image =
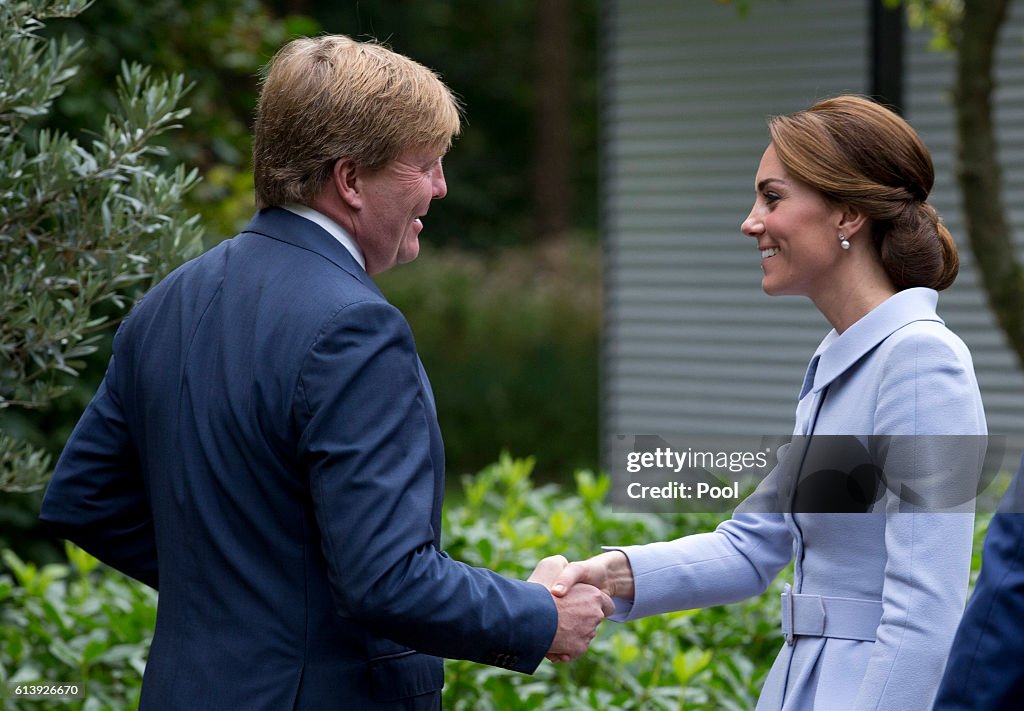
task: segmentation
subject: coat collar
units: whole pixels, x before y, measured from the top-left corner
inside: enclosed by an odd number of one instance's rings
[[[313,252],[323,257],[348,273],[383,298],[383,295],[370,277],[343,245],[333,236],[314,222],[282,208],[270,207],[258,212],[241,232],[256,233]]]
[[[815,352],[805,380],[804,390],[812,389],[817,394],[892,334],[907,325],[917,321],[933,321],[941,324],[945,322],[936,314],[937,292],[929,288],[917,287],[898,292],[857,321],[841,335],[833,329],[823,340]],[[814,386],[808,388],[812,377]]]

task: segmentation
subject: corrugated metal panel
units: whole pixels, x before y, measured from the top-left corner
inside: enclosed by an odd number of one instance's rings
[[[835,92],[865,92],[868,73],[867,6],[863,0],[836,0],[832,2],[754,2],[747,17],[739,18],[734,7],[707,1],[639,0],[607,4],[605,63],[603,226],[607,254],[603,413],[605,433],[723,433],[775,434],[791,432],[796,398],[808,359],[829,326],[806,298],[771,298],[761,293],[759,259],[753,242],[738,229],[752,206],[754,174],[768,139],[765,120],[771,114],[788,112]]]
[[[869,4],[864,0],[753,2],[748,17],[739,18],[734,7],[708,1],[634,0],[605,3],[602,216],[606,255],[606,287],[602,413],[604,433],[773,434],[789,432],[806,361],[829,326],[807,299],[768,297],[761,292],[759,263],[754,244],[738,230],[753,201],[753,176],[767,140],[765,117],[799,109],[826,95],[866,91],[869,72]],[[1024,379],[983,301],[968,250],[963,247],[961,279],[940,300],[941,313],[972,348],[993,432],[1024,432]],[[933,200],[958,239],[964,238],[952,165],[954,139],[949,97],[951,58],[928,51],[926,31],[908,37],[907,113],[934,153],[938,177]],[[1024,200],[1014,199],[1024,188],[1024,84],[1024,8],[1018,6],[1003,39],[998,100],[1008,201],[1015,225],[1024,220]]]

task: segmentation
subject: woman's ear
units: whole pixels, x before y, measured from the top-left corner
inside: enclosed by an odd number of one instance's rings
[[[359,179],[361,170],[350,158],[339,158],[332,167],[331,179],[337,193],[343,202],[352,209],[357,210],[363,208],[363,200],[362,187]]]
[[[868,218],[865,213],[851,206],[843,206],[841,209],[837,226],[837,231],[843,232],[847,238],[851,238],[858,234],[869,222]]]

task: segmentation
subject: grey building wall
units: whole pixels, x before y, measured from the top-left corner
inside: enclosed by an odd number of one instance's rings
[[[753,240],[738,231],[754,200],[754,174],[767,141],[766,116],[802,109],[820,98],[844,92],[866,93],[869,89],[869,4],[864,0],[755,0],[747,17],[738,17],[734,6],[707,0],[623,0],[605,3],[603,87],[602,228],[605,247],[605,325],[603,351],[602,426],[605,434],[788,434],[792,428],[795,403],[808,358],[830,326],[804,297],[768,297],[761,292],[759,257]],[[979,292],[963,230],[952,165],[951,58],[927,51],[927,31],[907,36],[906,113],[933,152],[939,179],[932,199],[960,243],[963,266],[958,282],[940,297],[940,312],[973,350],[992,432],[1024,432],[1024,381]],[[1024,169],[1024,123],[1024,19],[1018,11],[1003,38],[999,100],[1007,187],[1014,225],[1024,221]]]

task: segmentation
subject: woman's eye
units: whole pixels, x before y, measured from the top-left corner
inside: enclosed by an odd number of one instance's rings
[[[771,205],[777,202],[780,198],[779,194],[772,192],[768,192],[763,195],[766,204]]]

